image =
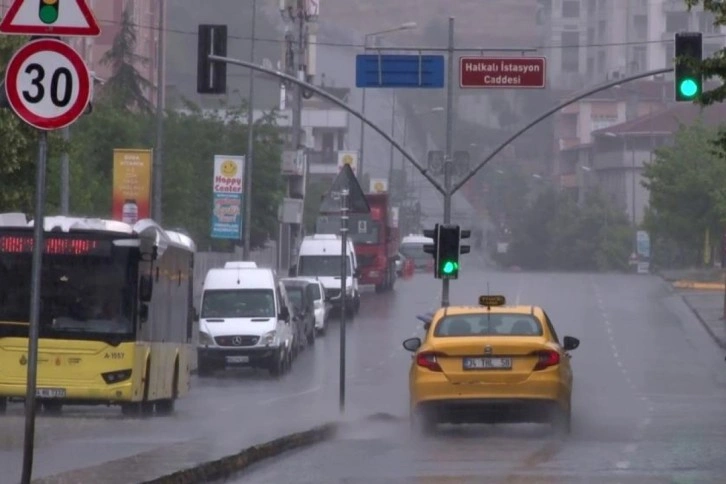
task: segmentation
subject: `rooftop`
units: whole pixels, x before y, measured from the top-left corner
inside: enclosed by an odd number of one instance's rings
[[[638,117],[629,121],[594,131],[592,136],[602,136],[607,132],[620,136],[654,135],[652,134],[667,135],[675,133],[681,124],[692,124],[700,118],[708,126],[721,126],[726,120],[726,104],[718,103],[707,107],[703,107],[689,103],[683,103],[652,114]]]

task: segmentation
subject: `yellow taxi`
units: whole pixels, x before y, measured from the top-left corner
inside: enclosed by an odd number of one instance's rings
[[[580,343],[577,338],[565,336],[561,342],[546,312],[539,306],[508,306],[503,295],[480,296],[478,306],[454,306],[439,308],[425,325],[425,339],[411,338],[403,342],[404,349],[414,353],[409,380],[411,423],[420,431],[428,433],[439,423],[550,423],[557,432],[569,433],[571,426],[571,399],[573,379],[569,351],[576,349]]]

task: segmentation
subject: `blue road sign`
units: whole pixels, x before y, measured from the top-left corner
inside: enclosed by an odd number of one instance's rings
[[[444,88],[444,55],[384,55],[372,54],[370,55],[356,55],[356,88]]]

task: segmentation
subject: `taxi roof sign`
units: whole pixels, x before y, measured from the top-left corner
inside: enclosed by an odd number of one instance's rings
[[[490,307],[497,306],[502,306],[506,304],[506,300],[504,296],[500,295],[483,295],[479,297],[479,305],[484,306]]]

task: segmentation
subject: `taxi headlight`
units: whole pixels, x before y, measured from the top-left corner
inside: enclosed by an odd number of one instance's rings
[[[260,339],[260,344],[266,346],[275,346],[279,345],[277,335],[275,330],[269,332],[264,334]]]
[[[215,343],[213,339],[208,333],[201,331],[199,333],[199,345],[207,346],[212,345],[216,344]]]

